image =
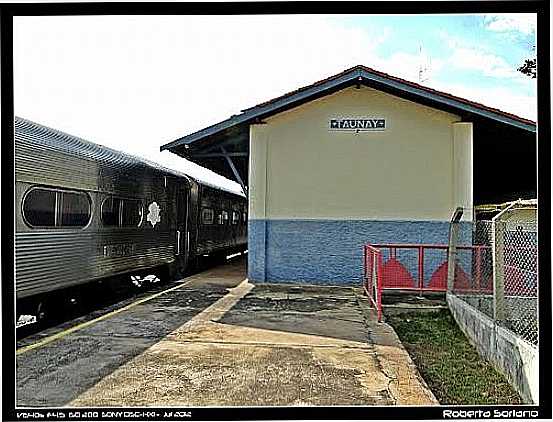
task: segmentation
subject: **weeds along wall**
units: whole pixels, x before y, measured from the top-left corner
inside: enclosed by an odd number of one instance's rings
[[[461,250],[455,248],[465,242],[460,239],[449,247],[455,247],[454,260],[455,270],[453,279],[447,294],[448,304],[459,325],[484,357],[491,361],[502,371],[527,403],[537,403],[539,396],[538,371],[539,365],[538,274],[537,260],[538,243],[536,216],[537,210],[535,205],[515,205],[511,208],[500,214],[492,221],[478,221],[474,223],[472,241],[477,248]]]

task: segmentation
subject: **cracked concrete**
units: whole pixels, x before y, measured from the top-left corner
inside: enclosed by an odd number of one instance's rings
[[[356,291],[357,298],[365,316],[369,335],[369,340],[374,346],[375,353],[381,370],[389,379],[388,391],[394,399],[394,404],[401,405],[439,405],[438,401],[418,371],[416,366],[405,349],[392,327],[385,322],[379,323],[375,315],[367,310],[366,304],[367,300],[360,291]]]
[[[68,406],[267,406],[437,404],[390,326],[377,323],[365,309],[368,305],[356,289],[324,286],[253,285],[244,280],[244,262],[217,268],[192,279],[187,286],[107,320],[51,344],[18,357],[18,405],[38,399],[45,405],[52,405],[48,400]],[[26,365],[39,363],[41,354],[50,362],[47,370],[29,369]],[[79,355],[82,341],[95,341],[97,352],[88,347],[84,356]],[[154,315],[157,322],[152,331],[147,330],[148,315]],[[125,344],[114,343],[120,330],[125,333]],[[133,327],[137,327],[138,338],[132,338]],[[94,375],[94,365],[101,370]],[[165,314],[168,321],[161,326]],[[80,373],[70,375],[76,368]],[[40,388],[50,391],[46,395]]]

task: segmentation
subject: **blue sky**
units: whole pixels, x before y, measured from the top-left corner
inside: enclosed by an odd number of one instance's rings
[[[350,25],[368,28],[375,27],[383,31],[389,31],[388,41],[390,45],[382,46],[380,53],[384,55],[389,54],[393,51],[390,46],[396,49],[402,49],[416,51],[420,42],[430,51],[439,56],[447,55],[451,50],[443,42],[443,33],[464,41],[468,45],[476,46],[504,57],[514,64],[528,53],[528,48],[534,44],[534,34],[522,32],[513,26],[511,30],[499,31],[490,29],[491,19],[485,15],[439,15],[381,16],[363,16],[346,18],[345,22]]]
[[[375,53],[383,59],[389,59],[400,51],[412,55],[418,55],[422,45],[423,52],[421,62],[425,64],[435,62],[454,60],[459,49],[475,51],[483,58],[488,58],[488,66],[492,63],[496,63],[496,67],[484,71],[487,63],[468,65],[450,71],[450,66],[438,64],[429,79],[431,83],[446,87],[448,84],[463,85],[470,87],[488,89],[492,87],[505,88],[524,95],[535,96],[535,83],[519,76],[515,71],[510,77],[504,74],[508,66],[514,71],[523,63],[525,59],[534,55],[533,48],[536,44],[535,37],[535,15],[505,15],[441,15],[363,16],[349,17],[342,20],[344,25],[360,28],[371,33],[386,34],[383,42],[379,43]]]
[[[241,110],[361,64],[419,83],[419,67],[428,65],[421,84],[532,119],[536,117],[536,82],[515,70],[532,53],[536,28],[535,15],[434,15],[374,16],[314,15],[209,16],[44,16],[14,18],[14,86],[16,115],[80,136],[91,141],[153,160],[215,183],[238,189],[237,185],[168,152],[160,153],[160,145],[227,118]]]

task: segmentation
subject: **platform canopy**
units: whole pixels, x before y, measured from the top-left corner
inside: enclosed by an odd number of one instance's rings
[[[347,87],[364,85],[411,101],[461,116],[463,120],[475,123],[476,131],[480,127],[488,133],[497,131],[503,133],[507,132],[515,134],[509,138],[535,138],[536,126],[535,122],[512,114],[443,92],[432,89],[364,66],[358,65],[328,78],[247,109],[238,114],[218,123],[182,137],[161,147],[213,171],[240,183],[246,192],[248,179],[249,135],[249,124],[262,123],[265,118],[343,89]]]

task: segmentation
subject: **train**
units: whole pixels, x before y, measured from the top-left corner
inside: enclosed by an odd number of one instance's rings
[[[16,316],[20,324],[34,323],[44,317],[47,304],[64,292],[73,292],[90,283],[126,279],[139,280],[157,272],[168,278],[182,276],[191,271],[201,257],[209,256],[218,259],[247,250],[247,199],[245,195],[210,184],[156,163],[85,140],[19,117],[15,117],[15,272]]]

